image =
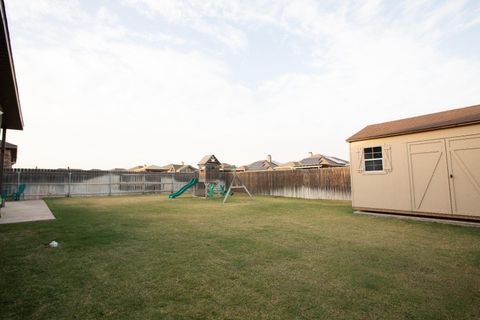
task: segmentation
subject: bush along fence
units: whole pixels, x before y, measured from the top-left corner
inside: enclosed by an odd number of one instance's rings
[[[69,170],[29,169],[6,169],[4,172],[4,189],[6,194],[13,194],[23,183],[25,186],[24,199],[38,199],[48,197],[99,196],[129,194],[156,193],[170,193],[180,188],[194,177],[195,173],[140,173],[120,171],[82,170]]]
[[[282,171],[265,171],[237,173],[241,180],[252,194],[312,199],[347,200],[351,200],[351,191],[350,168],[345,167],[339,168],[326,168],[302,170]],[[231,181],[232,174],[229,174],[228,180]]]

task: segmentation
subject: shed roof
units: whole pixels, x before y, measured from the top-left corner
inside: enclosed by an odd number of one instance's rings
[[[18,93],[15,71],[10,43],[10,39],[4,1],[0,0],[0,80],[1,85],[0,88],[0,104],[3,110],[3,120],[2,127],[9,129],[23,130],[23,122]]]
[[[452,127],[462,126],[471,124],[480,123],[480,104],[472,106],[435,113],[409,118],[377,124],[370,125],[366,127],[347,139],[347,142],[351,142],[407,134],[434,130]]]

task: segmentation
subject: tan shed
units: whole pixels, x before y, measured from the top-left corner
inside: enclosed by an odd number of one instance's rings
[[[352,190],[352,204],[354,209],[362,211],[388,212],[421,215],[428,215],[480,220],[480,105],[468,107],[368,126],[348,139],[350,150]]]

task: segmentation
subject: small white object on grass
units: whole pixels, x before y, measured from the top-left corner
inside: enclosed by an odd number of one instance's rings
[[[54,241],[53,241],[49,243],[49,245],[51,248],[55,248],[58,247],[58,242]]]

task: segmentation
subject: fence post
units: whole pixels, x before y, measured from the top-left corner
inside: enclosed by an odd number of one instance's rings
[[[112,174],[113,173],[109,172],[109,196],[113,195],[112,194]]]
[[[21,174],[20,169],[17,173],[17,191],[19,191],[20,185],[20,176]]]
[[[145,194],[146,190],[146,174],[143,174],[143,187],[142,194]]]
[[[67,197],[71,197],[71,176],[72,174],[69,170],[68,175],[68,190]]]

